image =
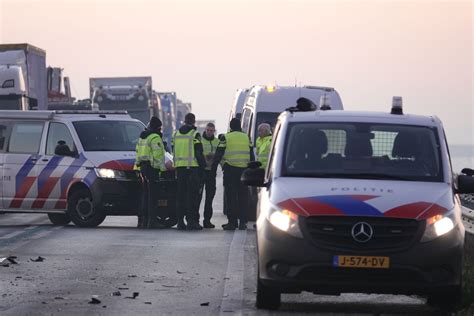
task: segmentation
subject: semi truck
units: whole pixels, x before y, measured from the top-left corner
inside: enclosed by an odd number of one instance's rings
[[[141,121],[146,125],[153,114],[152,93],[152,78],[148,76],[142,77],[120,77],[98,78],[90,78],[90,97],[93,104],[93,109],[104,110],[126,110],[130,116]]]
[[[0,44],[0,109],[9,110],[46,110],[48,106],[47,85],[46,58],[46,53],[44,50],[29,44],[24,43],[22,44]]]
[[[171,144],[172,133],[176,130],[176,117],[177,97],[175,92],[157,92],[160,99],[161,108],[162,112],[161,114],[161,118],[163,125],[162,129],[163,133],[163,139],[169,144]]]

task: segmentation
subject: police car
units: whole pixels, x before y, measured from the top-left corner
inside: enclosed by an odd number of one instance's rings
[[[303,291],[324,294],[337,294],[350,292],[428,295],[428,303],[451,308],[460,297],[464,236],[458,193],[474,192],[474,178],[466,175],[453,176],[447,143],[441,121],[434,116],[403,115],[400,98],[396,98],[391,113],[336,111],[305,111],[295,108],[281,114],[276,125],[268,169],[264,170],[255,166],[245,171],[242,180],[246,185],[261,186],[257,223],[258,265],[257,307],[271,309],[279,308],[282,293],[299,293]]]
[[[136,215],[140,200],[140,187],[136,173],[133,169],[135,158],[135,146],[145,126],[139,121],[131,118],[126,112],[108,111],[85,112],[79,111],[0,111],[0,169],[1,173],[0,190],[1,210],[5,212],[48,213],[49,218],[53,224],[64,225],[71,221],[78,226],[91,227],[99,225],[107,215]]]

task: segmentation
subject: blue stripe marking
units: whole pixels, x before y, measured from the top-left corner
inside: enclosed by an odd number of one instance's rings
[[[41,172],[38,177],[38,191],[42,188],[45,183],[52,173],[58,166],[60,162],[63,158],[62,156],[54,156],[54,157],[50,159],[50,160],[45,167]]]
[[[34,155],[31,155],[23,165],[18,172],[16,176],[16,191],[14,192],[18,192],[22,184],[30,172],[35,166],[37,161],[33,162],[32,159],[34,158],[38,158]]]
[[[64,192],[72,179],[73,179],[74,175],[82,166],[87,160],[83,155],[82,152],[79,158],[75,159],[72,163],[66,170],[62,176],[61,179],[60,183],[61,187],[61,192]]]
[[[372,206],[362,201],[355,199],[349,195],[337,195],[333,196],[320,196],[312,198],[326,204],[328,204],[340,210],[345,214],[351,216],[384,216],[381,212]]]
[[[338,267],[339,265],[339,256],[333,256],[333,266]]]
[[[83,181],[87,186],[91,187],[94,181],[96,180],[97,176],[94,170],[91,170],[84,179]]]

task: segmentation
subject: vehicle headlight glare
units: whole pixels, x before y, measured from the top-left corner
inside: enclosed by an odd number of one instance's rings
[[[286,233],[295,237],[302,238],[303,236],[299,226],[298,215],[288,210],[278,210],[274,209],[270,211],[268,219],[271,224],[278,229]]]
[[[124,178],[125,176],[124,172],[120,171],[121,170],[116,170],[104,168],[95,168],[96,173],[98,177],[107,179],[111,179]]]
[[[454,224],[452,220],[450,218],[446,217],[444,217],[444,218],[434,223],[434,228],[437,236],[441,236],[447,233],[453,229],[454,228]]]

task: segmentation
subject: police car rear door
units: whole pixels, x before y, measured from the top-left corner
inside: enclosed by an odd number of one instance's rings
[[[18,120],[10,121],[11,127],[4,161],[3,176],[3,203],[5,209],[30,209],[37,195],[38,188],[37,183],[38,167],[37,163],[40,158],[39,152],[45,121],[26,120],[24,121]]]

